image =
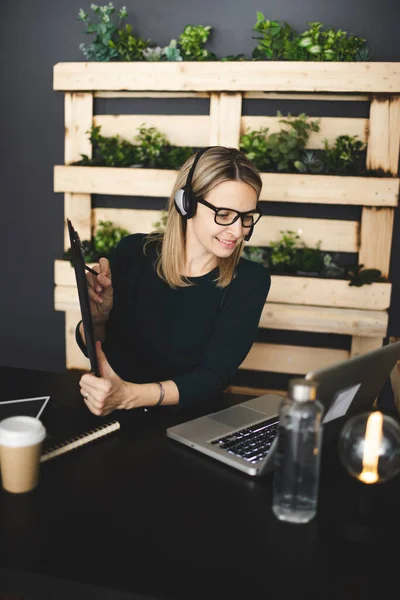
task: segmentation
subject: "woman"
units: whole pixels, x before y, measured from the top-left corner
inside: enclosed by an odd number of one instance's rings
[[[255,224],[262,215],[258,203],[262,184],[260,176],[253,164],[237,149],[217,146],[203,149],[188,159],[179,172],[169,202],[165,234],[135,234],[125,237],[116,248],[110,263],[106,258],[101,258],[96,269],[100,275],[87,275],[96,342],[96,349],[101,377],[85,373],[80,380],[81,392],[91,413],[104,416],[114,410],[160,405],[186,405],[193,402],[218,396],[227,387],[252,346],[270,286],[270,275],[262,265],[240,258],[246,240],[250,239]],[[82,323],[77,325],[77,342],[85,353]]]

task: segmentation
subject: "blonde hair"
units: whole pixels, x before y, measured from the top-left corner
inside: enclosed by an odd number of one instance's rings
[[[165,233],[161,234],[153,232],[147,236],[144,247],[153,240],[159,242],[156,269],[158,275],[172,288],[183,287],[194,285],[183,274],[185,266],[185,255],[186,223],[175,207],[174,200],[177,190],[184,187],[190,170],[196,157],[196,152],[184,164],[179,172],[169,199],[167,210],[168,210]],[[196,165],[192,181],[192,187],[194,194],[200,197],[204,197],[217,185],[226,181],[241,181],[247,183],[256,191],[258,200],[261,192],[262,182],[258,170],[244,154],[235,148],[216,146],[208,149],[201,157]],[[223,288],[229,284],[234,274],[235,267],[244,248],[243,241],[228,258],[222,258],[218,259],[219,274],[216,280],[217,286]]]

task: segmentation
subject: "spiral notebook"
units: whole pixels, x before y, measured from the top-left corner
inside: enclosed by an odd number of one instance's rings
[[[79,435],[65,440],[63,442],[53,445],[49,444],[44,446],[41,458],[41,462],[45,462],[59,456],[72,451],[113,433],[120,429],[120,423],[117,421],[109,421]]]

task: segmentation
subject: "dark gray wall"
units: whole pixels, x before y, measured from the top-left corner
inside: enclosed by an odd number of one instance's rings
[[[1,193],[0,232],[0,364],[5,365],[59,371],[65,369],[64,330],[64,314],[53,310],[53,261],[63,256],[63,194],[53,194],[53,164],[63,164],[64,115],[63,94],[52,91],[52,68],[56,62],[84,60],[78,47],[82,41],[90,41],[83,34],[83,26],[76,16],[81,7],[89,12],[89,5],[76,0],[1,0],[2,16],[0,42],[0,54],[2,58],[0,106],[1,131],[0,142]],[[210,49],[222,56],[229,54],[244,53],[249,57],[255,44],[252,31],[258,9],[268,18],[286,20],[298,31],[304,31],[308,21],[319,21],[367,38],[373,53],[373,60],[400,61],[400,47],[398,43],[398,0],[338,0],[324,3],[319,0],[305,0],[300,3],[287,0],[262,3],[252,0],[234,5],[230,0],[218,0],[206,3],[193,0],[149,0],[139,3],[127,0],[128,20],[139,35],[165,45],[178,36],[186,24],[210,24],[213,28]],[[394,287],[390,317],[390,334],[400,334],[400,319],[396,311],[400,294],[399,266],[400,262],[399,217],[397,213],[391,271]]]

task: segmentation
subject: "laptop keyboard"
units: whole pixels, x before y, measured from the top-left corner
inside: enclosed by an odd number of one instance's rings
[[[268,419],[225,436],[212,441],[211,444],[215,445],[224,450],[253,464],[263,459],[267,454],[275,437],[279,421],[275,419]]]

